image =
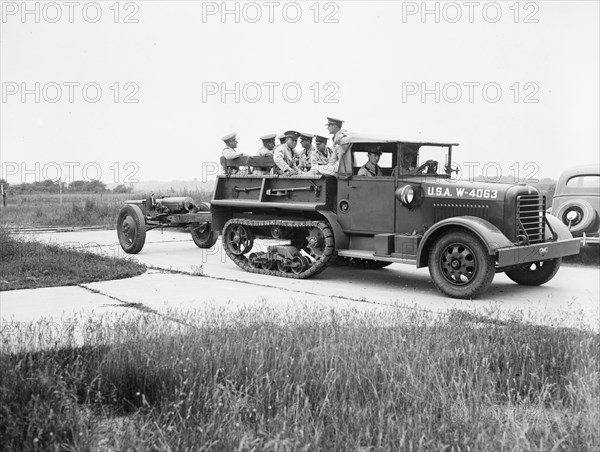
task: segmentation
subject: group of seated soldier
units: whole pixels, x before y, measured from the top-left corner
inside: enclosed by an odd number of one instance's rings
[[[271,134],[261,136],[262,146],[257,151],[255,155],[246,154],[237,150],[238,139],[235,133],[230,133],[222,138],[226,145],[222,152],[221,161],[225,174],[280,175],[290,176],[297,175],[317,176],[322,175],[336,175],[340,161],[340,156],[344,151],[338,144],[332,149],[327,146],[328,138],[324,136],[298,132],[291,130],[279,136]],[[357,172],[357,176],[393,176],[407,174],[417,174],[426,170],[427,174],[437,173],[437,162],[430,160],[418,167],[419,146],[406,144],[402,146],[399,163],[391,172],[383,170],[378,164],[382,151],[379,145],[371,145],[367,148],[368,160]],[[328,127],[330,132],[334,133],[334,144],[339,143],[336,138],[345,133],[340,129],[342,121],[332,118],[328,118],[329,122]],[[297,149],[298,139],[301,146]],[[316,143],[313,147],[313,138]]]
[[[333,150],[327,146],[328,138],[324,136],[301,133],[294,131],[288,131],[281,135],[271,134],[261,136],[262,145],[253,156],[237,150],[237,137],[235,133],[228,134],[222,138],[226,145],[222,152],[222,163],[226,174],[282,175],[316,174],[328,174],[319,170],[319,166],[324,167],[332,163],[335,159]],[[301,146],[297,148],[298,138]],[[233,160],[236,165],[231,165]],[[278,139],[279,144],[275,145]]]

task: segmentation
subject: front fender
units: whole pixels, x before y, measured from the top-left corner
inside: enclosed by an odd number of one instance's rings
[[[565,240],[572,239],[573,237],[568,228],[561,220],[553,215],[547,213],[546,216],[547,223],[545,231],[546,240],[552,240],[553,237],[552,230],[556,233],[558,240]],[[548,226],[549,223],[550,229]]]
[[[498,228],[489,222],[480,218],[471,216],[463,216],[461,217],[453,217],[445,219],[437,223],[426,231],[421,242],[417,255],[417,268],[427,266],[429,253],[432,245],[439,236],[449,229],[460,228],[466,229],[477,235],[485,245],[489,254],[494,256],[499,248],[515,246]]]

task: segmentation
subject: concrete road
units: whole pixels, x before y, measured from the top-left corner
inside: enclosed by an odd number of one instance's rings
[[[0,315],[3,322],[12,321],[24,322],[40,319],[58,318],[88,312],[100,313],[126,309],[152,310],[163,314],[177,308],[200,310],[217,307],[232,309],[259,303],[277,309],[302,308],[353,310],[383,312],[400,309],[423,310],[443,313],[452,308],[506,317],[519,314],[536,323],[600,327],[600,269],[596,267],[562,266],[556,277],[544,286],[536,287],[519,286],[502,274],[498,274],[489,290],[477,300],[471,301],[449,299],[439,293],[432,284],[427,269],[417,269],[408,265],[396,264],[381,270],[360,270],[333,266],[314,278],[298,280],[246,273],[228,259],[219,240],[211,250],[201,250],[195,246],[188,234],[172,230],[160,231],[149,231],[144,249],[137,255],[127,255],[121,250],[114,231],[88,231],[35,234],[36,239],[114,256],[134,258],[152,268],[148,273],[137,278],[88,284],[72,287],[0,292]],[[267,242],[257,242],[256,247],[265,249]]]

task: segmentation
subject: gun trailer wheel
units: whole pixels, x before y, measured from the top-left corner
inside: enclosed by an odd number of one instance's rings
[[[488,255],[484,245],[478,237],[469,232],[458,230],[453,230],[439,237],[430,250],[428,263],[430,274],[435,285],[441,292],[450,297],[455,298],[467,299],[474,298],[488,288],[495,276],[495,261],[493,256]]]
[[[191,235],[194,242],[199,248],[211,248],[215,244],[218,239],[219,235],[218,231],[212,231],[210,224],[205,224],[203,225],[194,225],[191,230]]]
[[[144,247],[146,236],[146,228],[144,215],[141,210],[137,205],[127,204],[119,212],[117,220],[117,231],[119,242],[123,250],[129,254],[137,254]]]

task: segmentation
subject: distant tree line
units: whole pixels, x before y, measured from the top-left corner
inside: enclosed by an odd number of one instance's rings
[[[77,180],[67,184],[63,182],[62,193],[105,193],[109,192],[120,193],[129,193],[133,191],[133,185],[127,186],[123,184],[119,185],[112,190],[106,188],[106,184],[98,180],[93,180],[87,181],[81,180]],[[4,179],[0,179],[0,183],[4,184],[4,190],[9,195],[25,194],[44,193],[59,193],[61,188],[58,181],[51,180],[51,179],[29,183],[11,184],[7,183]]]

